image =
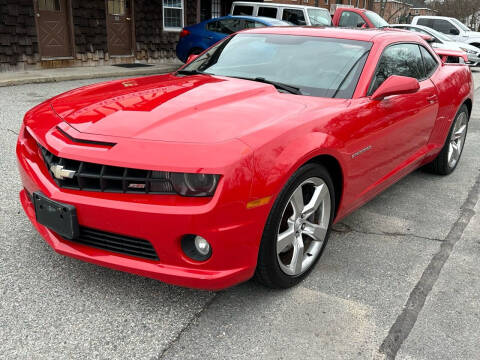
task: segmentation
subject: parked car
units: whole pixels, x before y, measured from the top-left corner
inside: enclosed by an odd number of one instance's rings
[[[452,40],[469,44],[474,46],[480,49],[480,32],[471,31],[470,29],[458,20],[454,18],[449,17],[433,16],[415,16],[412,20],[412,25],[421,25],[429,27],[448,36]]]
[[[55,251],[78,259],[188,287],[215,289],[226,288],[254,277],[266,286],[284,288],[298,284],[312,269],[325,248],[331,226],[407,174],[424,165],[437,174],[448,175],[458,166],[464,145],[473,101],[473,75],[465,64],[444,64],[420,36],[406,31],[360,30],[328,28],[267,27],[242,31],[224,39],[174,73],[99,83],[70,91],[46,101],[26,113],[18,138],[17,155],[22,182],[20,199],[28,218]]]
[[[357,28],[381,28],[386,27],[389,25],[387,21],[382,18],[381,16],[374,12],[369,10],[358,8],[342,7],[338,7],[335,11],[333,17],[332,22],[334,26],[342,27]]]
[[[474,46],[464,43],[455,41],[443,34],[431,28],[424,26],[420,25],[404,24],[390,24],[390,28],[397,28],[411,31],[430,36],[433,38],[433,42],[431,42],[432,47],[437,48],[464,51],[468,55],[468,60],[467,64],[471,66],[478,66],[480,63],[480,49]]]
[[[261,3],[242,1],[236,1],[232,3],[231,14],[234,15],[244,15],[268,17],[286,21],[294,25],[319,26],[332,26],[332,20],[330,14],[327,9],[311,6],[268,3]]]
[[[176,55],[181,61],[185,62],[191,54],[199,54],[217,42],[229,35],[241,30],[252,28],[257,28],[269,26],[290,26],[290,23],[280,20],[264,17],[242,16],[223,16],[225,17],[216,18],[204,21],[194,25],[183,28],[180,33],[180,38],[176,48]]]

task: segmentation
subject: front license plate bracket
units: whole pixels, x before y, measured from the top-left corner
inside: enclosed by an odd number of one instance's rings
[[[35,209],[36,221],[55,232],[61,236],[70,240],[78,238],[79,232],[79,228],[75,206],[58,202],[48,198],[44,194],[39,191],[33,193],[33,200]]]

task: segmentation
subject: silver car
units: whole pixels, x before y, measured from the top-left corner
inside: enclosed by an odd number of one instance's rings
[[[453,40],[445,35],[431,28],[424,26],[420,25],[404,24],[392,24],[388,27],[412,31],[422,34],[431,36],[434,40],[431,44],[433,48],[439,48],[451,50],[457,50],[464,51],[467,55],[469,60],[467,64],[472,67],[476,66],[480,66],[480,49],[472,45],[467,44],[462,42],[458,42]]]

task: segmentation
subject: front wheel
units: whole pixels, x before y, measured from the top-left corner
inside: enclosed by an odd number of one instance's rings
[[[426,169],[431,172],[442,175],[447,175],[454,171],[460,159],[464,146],[468,128],[468,124],[469,114],[467,106],[464,104],[457,113],[444,145],[437,157],[431,163],[426,166]]]
[[[289,180],[274,203],[265,227],[260,246],[255,279],[264,285],[274,288],[287,288],[297,284],[306,276],[320,257],[326,245],[335,209],[335,201],[333,184],[329,173],[323,166],[315,164],[307,164],[298,170]]]

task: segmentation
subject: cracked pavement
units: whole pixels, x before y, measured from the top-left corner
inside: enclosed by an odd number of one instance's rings
[[[480,106],[475,106],[462,159],[456,171],[446,178],[418,171],[411,174],[336,225],[322,258],[308,278],[298,286],[284,291],[270,290],[249,282],[216,293],[179,288],[148,279],[95,266],[55,254],[30,225],[18,201],[20,182],[15,163],[15,142],[24,112],[37,103],[60,92],[100,80],[84,80],[0,88],[0,206],[0,358],[9,359],[308,359],[479,359],[478,340],[480,336],[480,276],[478,270],[480,251],[480,207],[478,203],[480,168]],[[480,85],[480,72],[475,72],[476,83]]]

